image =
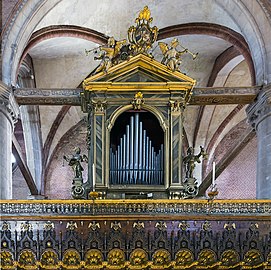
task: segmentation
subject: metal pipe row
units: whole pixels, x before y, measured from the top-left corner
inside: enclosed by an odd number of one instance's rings
[[[147,135],[147,131],[143,129],[143,124],[139,120],[139,113],[136,113],[135,116],[131,116],[129,125],[126,126],[126,133],[121,138],[119,144],[114,152],[110,147],[110,184],[124,185],[128,184],[157,185],[163,184],[163,145],[162,143],[158,153],[155,152],[153,144],[149,137]]]

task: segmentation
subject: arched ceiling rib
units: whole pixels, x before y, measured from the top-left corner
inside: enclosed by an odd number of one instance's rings
[[[217,37],[229,42],[230,43],[235,46],[238,51],[243,55],[247,62],[250,70],[252,79],[253,85],[255,84],[255,71],[253,61],[251,56],[249,47],[246,41],[242,35],[231,29],[227,27],[221,25],[206,23],[190,23],[186,24],[180,25],[175,25],[160,29],[159,34],[159,38],[162,39],[169,37],[188,34],[193,34],[208,35]]]
[[[91,41],[98,44],[104,44],[108,41],[107,40],[108,37],[103,34],[92,29],[87,28],[78,26],[70,25],[53,25],[41,29],[33,33],[23,53],[22,58],[22,60],[32,47],[33,48],[36,45],[45,40],[52,39],[58,37],[70,37],[82,39],[86,40]]]

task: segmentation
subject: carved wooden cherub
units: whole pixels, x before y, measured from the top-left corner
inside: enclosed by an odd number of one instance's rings
[[[96,60],[102,60],[95,73],[97,73],[101,71],[103,71],[107,72],[109,68],[113,65],[114,58],[119,54],[121,49],[124,44],[126,44],[126,40],[116,41],[113,36],[108,39],[107,46],[103,46],[99,47],[100,49],[100,54],[97,56],[93,58]]]
[[[207,156],[207,154],[202,146],[200,146],[200,152],[196,155],[195,156],[193,147],[189,147],[187,151],[187,155],[188,156],[184,157],[183,162],[185,166],[186,174],[186,179],[193,178],[195,177],[193,175],[196,164],[194,163],[200,163],[200,157],[206,158]]]
[[[180,51],[176,48],[180,45],[182,47],[179,43],[178,39],[174,38],[169,45],[163,42],[159,42],[158,44],[162,52],[163,56],[161,63],[166,65],[170,70],[174,71],[178,70],[179,66],[181,63],[181,55],[185,53],[188,53],[192,55],[194,60],[196,58],[197,54],[195,54],[191,53],[188,49],[184,48],[184,50]]]
[[[81,149],[78,147],[77,146],[74,150],[75,152],[71,157],[63,156],[64,160],[66,160],[67,161],[69,166],[71,166],[74,172],[75,176],[75,178],[82,178],[82,171],[84,170],[81,164],[81,162],[88,162],[88,159],[86,155],[81,156]]]

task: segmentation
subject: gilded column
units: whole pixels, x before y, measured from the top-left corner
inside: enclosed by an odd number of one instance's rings
[[[12,153],[12,136],[15,122],[17,118],[19,113],[19,109],[11,89],[0,81],[0,199],[12,199],[12,163],[11,159]]]
[[[262,89],[259,94],[256,101],[247,108],[247,112],[249,121],[253,127],[256,131],[257,135],[258,150],[257,155],[257,167],[256,190],[256,195],[257,199],[271,199],[271,83]]]

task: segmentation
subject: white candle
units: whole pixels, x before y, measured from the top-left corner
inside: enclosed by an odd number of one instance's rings
[[[212,183],[213,187],[215,183],[215,169],[216,165],[215,164],[215,160],[213,163],[212,179]]]
[[[95,169],[95,165],[93,162],[93,191],[95,191],[96,175]]]

